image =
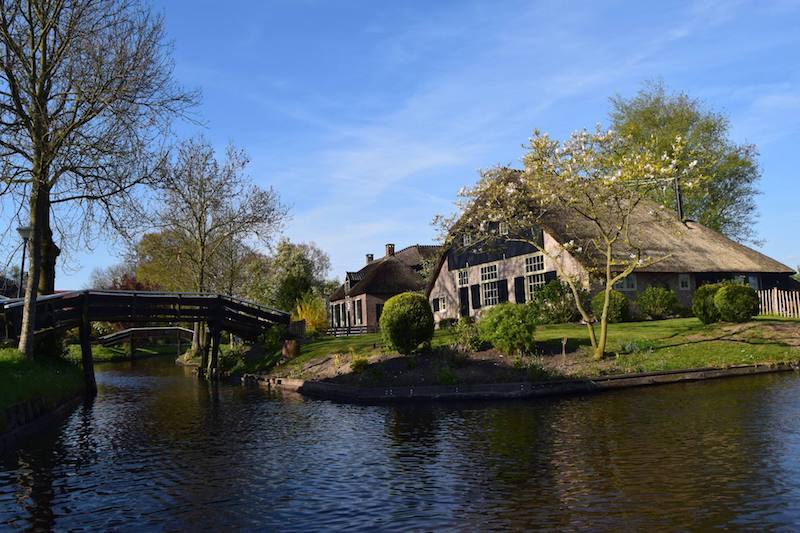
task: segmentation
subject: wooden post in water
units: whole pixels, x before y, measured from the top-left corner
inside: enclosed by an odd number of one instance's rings
[[[131,361],[135,358],[136,345],[135,338],[135,334],[132,330],[129,337],[128,350],[128,354]]]
[[[89,305],[88,294],[82,294],[82,309],[81,320],[79,330],[82,364],[84,375],[86,395],[95,396],[97,393],[97,388],[94,371],[92,351],[90,339],[90,334]]]
[[[208,365],[208,376],[211,378],[218,378],[218,364],[221,335],[221,329],[215,324],[210,324],[209,330],[211,343],[211,356]]]

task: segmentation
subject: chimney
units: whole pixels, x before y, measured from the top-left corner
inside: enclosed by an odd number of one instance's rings
[[[393,256],[395,253],[395,245],[392,243],[387,243],[385,247],[385,256]]]
[[[374,255],[372,254],[366,254],[366,264],[368,264],[372,263],[374,259]]]

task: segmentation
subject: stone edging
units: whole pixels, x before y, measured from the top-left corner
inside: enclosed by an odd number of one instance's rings
[[[484,384],[405,386],[389,387],[361,387],[317,381],[309,381],[287,378],[247,375],[242,378],[244,384],[257,384],[262,387],[299,392],[304,395],[317,398],[370,403],[412,400],[461,400],[530,398],[601,392],[607,390],[731,377],[797,370],[800,366],[800,362],[762,365],[741,365],[724,368],[704,368],[645,373],[602,376],[591,379],[562,380],[546,382],[527,382]]]
[[[78,405],[85,399],[82,393],[62,402],[53,408],[48,410],[43,398],[36,398],[11,406],[2,414],[7,420],[13,418],[10,429],[0,434],[0,455],[16,447],[23,440],[47,426],[64,418]]]

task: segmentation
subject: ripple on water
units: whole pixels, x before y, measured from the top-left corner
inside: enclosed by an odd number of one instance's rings
[[[337,529],[362,530],[543,528],[556,530],[617,529],[797,528],[800,517],[800,394],[800,379],[793,374],[752,377],[544,401],[380,406],[357,406],[271,395],[234,386],[209,387],[198,383],[166,361],[151,360],[122,367],[103,367],[98,377],[101,392],[93,403],[79,408],[62,424],[0,460],[0,525],[13,528],[100,529]]]

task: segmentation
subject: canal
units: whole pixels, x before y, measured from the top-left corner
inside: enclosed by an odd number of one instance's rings
[[[346,405],[225,385],[214,388],[199,382],[164,358],[98,366],[99,397],[21,448],[0,458],[0,529],[179,530],[412,530],[529,528],[535,526],[551,529],[708,529],[714,527],[773,529],[800,528],[800,376],[790,373],[667,386],[553,400],[382,406]]]

